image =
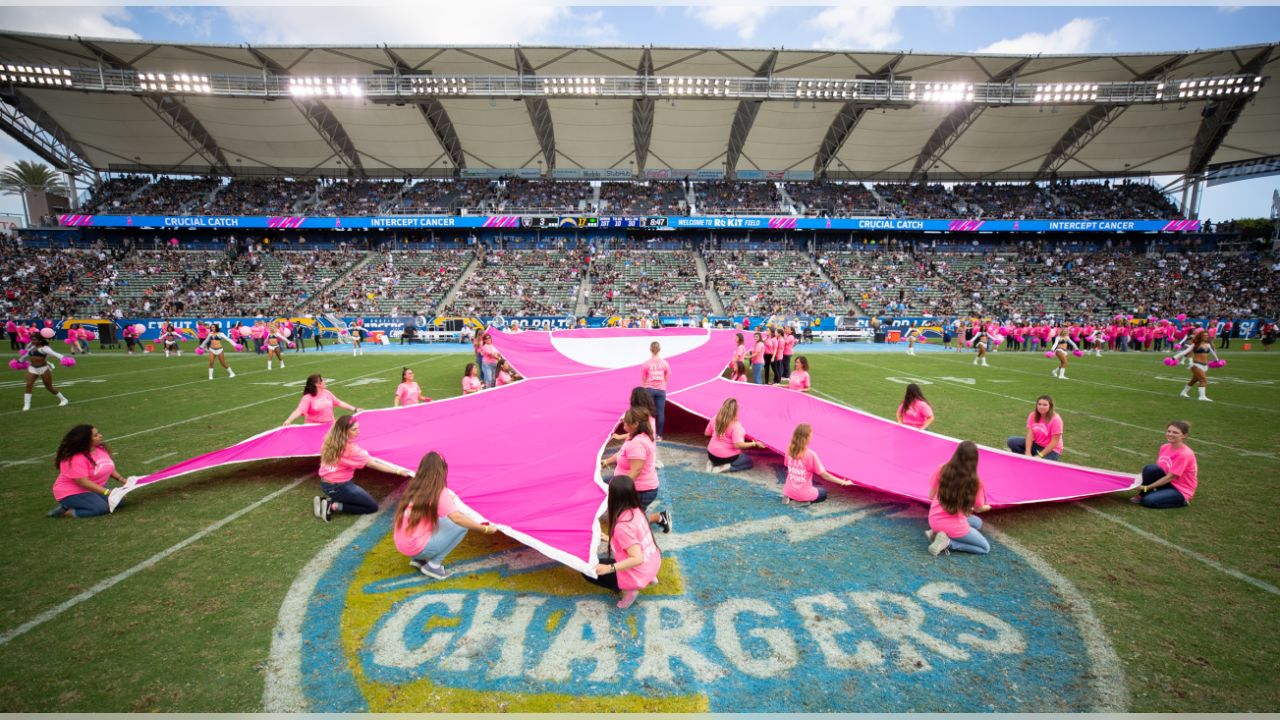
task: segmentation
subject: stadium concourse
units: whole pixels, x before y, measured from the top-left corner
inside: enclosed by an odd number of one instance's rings
[[[9,580],[0,589],[0,675],[11,711],[1072,712],[1273,710],[1279,614],[1272,489],[1280,263],[1273,244],[1197,213],[1203,184],[1246,175],[1280,153],[1280,93],[1267,80],[1277,46],[1071,57],[683,48],[199,46],[0,33],[0,127],[73,179],[71,198],[43,197],[44,221],[0,242],[0,279],[13,374],[0,383]]]

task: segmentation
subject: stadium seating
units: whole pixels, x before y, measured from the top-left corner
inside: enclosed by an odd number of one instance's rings
[[[581,254],[559,250],[491,250],[484,253],[473,272],[464,282],[447,310],[450,315],[526,315],[561,316],[575,313],[585,259]]]
[[[437,307],[471,261],[473,253],[463,250],[417,250],[413,251],[370,252],[366,262],[306,306],[312,312],[338,312],[365,315],[434,315]],[[329,267],[328,272],[340,272],[346,268]],[[326,283],[325,278],[317,278],[319,283]]]
[[[751,315],[800,314],[814,315],[841,314],[845,306],[840,289],[825,280],[814,269],[807,256],[795,251],[761,251],[722,250],[704,252],[708,270],[707,284],[716,292],[727,309]]]
[[[679,315],[685,316],[711,314],[705,287],[698,273],[694,251],[611,250],[592,257],[590,268],[591,285],[588,300],[589,315],[644,317]]]

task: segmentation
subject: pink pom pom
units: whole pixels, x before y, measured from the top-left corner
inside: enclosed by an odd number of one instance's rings
[[[205,349],[202,347],[197,347],[195,350],[195,354],[198,355],[202,355],[205,353]]]
[[[145,332],[146,328],[145,324],[138,323],[133,326],[135,332],[141,334]]]
[[[1162,360],[1164,365],[1172,367],[1178,365],[1178,360],[1172,357],[1167,357]]]
[[[53,339],[55,335],[55,331],[51,328],[46,327],[46,328],[40,330],[40,334],[43,338],[48,339]]]
[[[71,357],[63,357],[60,362],[62,366],[69,367],[74,367],[76,364],[76,360]]]
[[[1226,365],[1226,360],[1219,359],[1212,361],[1207,365],[1211,368],[1220,368]]]
[[[1078,358],[1079,357],[1083,357],[1084,353],[1080,350],[1075,350],[1074,352],[1073,350],[1073,355]]]
[[[65,339],[64,338],[64,343],[68,345],[69,346],[73,346],[77,343],[76,342],[73,338],[69,337]]]
[[[28,363],[14,359],[9,362],[10,368],[14,370],[23,370],[28,367]]]
[[[1053,351],[1046,351],[1045,353],[1045,357],[1048,358],[1053,358],[1055,354]]]
[[[927,338],[923,337],[919,337],[921,338],[918,338],[918,342],[923,344],[927,342]]]
[[[246,326],[241,328],[240,333],[242,337],[247,338],[252,337],[253,332],[252,328]]]
[[[295,343],[293,342],[289,342],[288,344],[288,348],[291,349],[295,349]]]
[[[1185,321],[1187,319],[1187,315],[1185,313],[1181,313],[1176,316],[1178,321],[1181,322]]]
[[[45,320],[43,325],[47,328],[52,328],[53,324],[53,321],[49,320]]]
[[[280,333],[283,337],[288,338],[291,334],[291,330],[286,327],[281,329]]]
[[[242,344],[237,343],[234,346],[235,351],[239,352],[243,351],[244,347]]]

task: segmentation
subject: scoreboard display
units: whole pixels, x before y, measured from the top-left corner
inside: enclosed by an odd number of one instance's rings
[[[547,216],[526,216],[520,218],[520,226],[525,228],[538,229],[552,229],[556,228],[573,229],[620,228],[667,228],[667,220],[665,216],[642,217],[620,217],[614,216],[598,217],[576,216],[565,217]]]

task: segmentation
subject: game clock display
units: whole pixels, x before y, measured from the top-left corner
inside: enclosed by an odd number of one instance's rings
[[[667,218],[662,216],[650,217],[566,217],[544,216],[521,217],[520,223],[521,227],[538,229],[557,228],[577,228],[581,229],[604,228],[667,228]]]

